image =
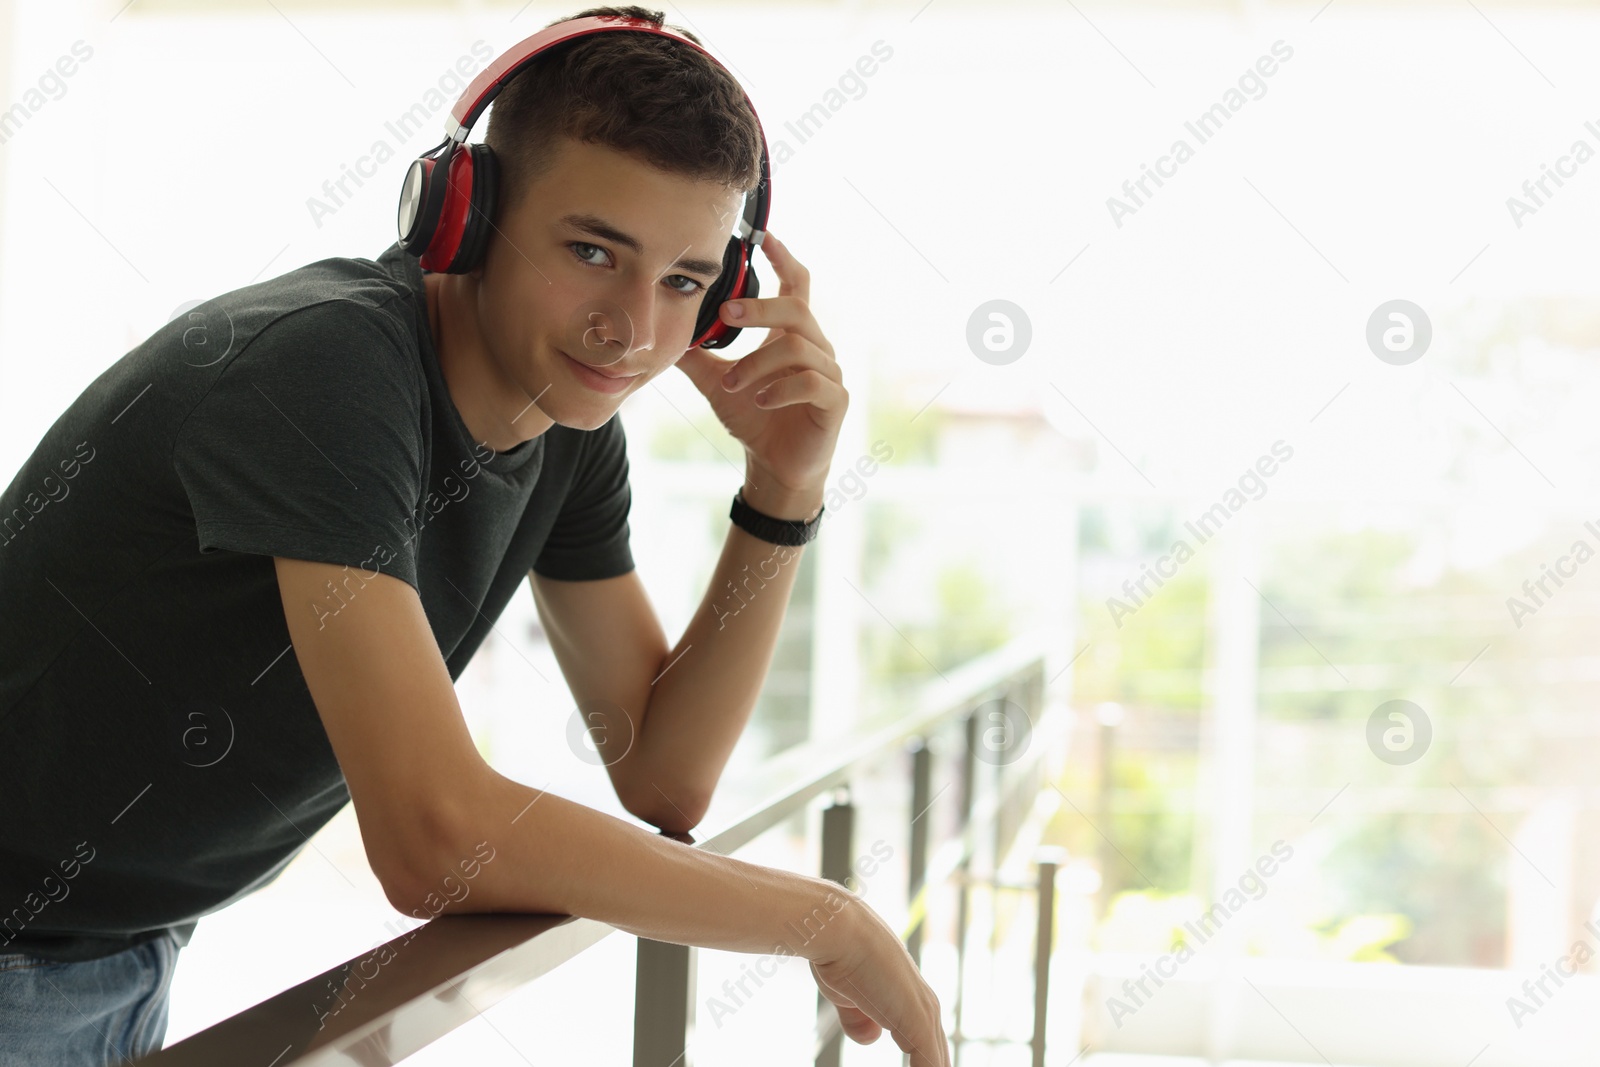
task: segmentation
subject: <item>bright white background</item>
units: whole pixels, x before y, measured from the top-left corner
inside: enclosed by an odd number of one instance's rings
[[[1296,458],[1272,483],[1273,500],[1343,501],[1356,523],[1410,523],[1420,501],[1441,507],[1440,564],[1485,565],[1541,536],[1552,511],[1584,505],[1597,486],[1593,368],[1569,355],[1529,350],[1510,379],[1465,359],[1447,325],[1520,297],[1586,297],[1597,289],[1600,159],[1587,165],[1518,229],[1505,200],[1600,121],[1594,9],[1494,4],[981,5],[933,3],[667,6],[668,21],[694,29],[745,81],[774,144],[785,139],[794,156],[776,166],[772,227],[812,270],[814,309],[837,349],[855,400],[839,455],[849,462],[877,435],[909,441],[911,412],[1039,416],[1050,438],[1022,452],[977,434],[939,452],[936,479],[885,492],[920,500],[934,531],[873,581],[872,607],[841,608],[855,629],[927,616],[924,561],[942,555],[976,559],[1017,630],[1065,624],[1071,609],[1071,532],[1050,521],[1061,494],[1210,502],[1277,438],[1293,442]],[[56,416],[96,374],[160,325],[180,306],[329,255],[376,256],[392,239],[396,188],[410,158],[436,143],[436,126],[400,145],[384,128],[480,37],[498,51],[577,6],[483,4],[173,4],[35,1],[14,6],[5,103],[16,102],[80,38],[95,54],[0,150],[0,470],[15,470]],[[204,921],[179,970],[169,1042],[374,944],[394,918],[369,877],[348,812],[262,897]],[[520,598],[460,688],[476,733],[510,774],[614,811],[600,773],[565,750],[566,693],[526,633],[533,609]],[[715,542],[640,536],[683,519],[647,446],[658,428],[705,417],[704,400],[674,377],[623,407],[635,458],[635,554],[670,632],[680,630],[704,586]],[[515,1013],[489,1014],[532,1059],[580,1032],[586,1054],[621,1057],[632,1003],[627,939],[613,938]],[[1143,208],[1116,226],[1105,204],[1280,39],[1294,56]],[[1429,357],[1404,368],[1379,362],[1363,341],[1368,314],[1398,296],[1422,305],[1437,329]],[[1031,349],[1001,367],[978,360],[964,339],[973,309],[997,297],[1021,305],[1032,323]],[[807,144],[785,129],[881,39],[894,54]],[[346,205],[317,225],[305,202],[380,137],[398,152]],[[730,493],[739,475],[712,462],[681,478],[725,477],[707,499]],[[1053,460],[1086,451],[1097,458],[1080,478]],[[1474,441],[1473,464],[1459,468],[1463,436]],[[868,410],[900,412],[869,431]],[[809,1002],[801,980],[787,1003]]]

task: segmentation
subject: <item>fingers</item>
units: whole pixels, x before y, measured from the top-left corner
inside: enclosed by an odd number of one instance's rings
[[[950,1059],[948,1044],[943,1031],[943,1025],[936,999],[931,1008],[915,1022],[910,1022],[890,1032],[898,1047],[909,1056],[910,1067],[949,1067]]]
[[[812,369],[832,381],[842,383],[843,374],[837,362],[808,342],[798,338],[791,341],[780,339],[777,343],[757,349],[728,366],[721,380],[724,389],[731,392],[752,386],[778,371]]]
[[[863,1014],[890,1032],[897,1046],[910,1056],[911,1067],[948,1067],[948,1052],[937,997],[925,986],[921,986],[927,995],[915,1006],[903,1006],[899,1019],[891,1019],[853,978],[847,981],[849,999],[855,1004],[864,1006]]]
[[[839,932],[842,942],[822,946],[821,963],[813,958],[811,970],[824,996],[835,1005],[852,1008],[882,1029],[889,1031],[897,1047],[910,1055],[911,1067],[949,1067],[950,1055],[938,997],[926,983],[896,932],[857,897],[846,898],[860,907],[842,911],[840,921],[824,932]],[[854,1024],[841,1009],[841,1025]]]
[[[810,294],[810,273],[769,230],[759,246],[780,280],[779,296],[797,296],[803,301],[808,301]]]
[[[798,404],[807,404],[821,411],[842,416],[848,405],[848,395],[841,385],[813,370],[805,370],[775,380],[756,394],[756,404],[766,411]]]
[[[947,1044],[941,1022],[936,1011],[930,1015],[903,1021],[900,1025],[889,1028],[891,1036],[897,1046],[910,1057],[910,1067],[948,1067],[949,1060]]]
[[[883,1029],[873,1018],[858,1008],[850,998],[826,981],[813,963],[811,968],[815,981],[827,1000],[833,1004],[837,1012],[843,1033],[859,1044],[871,1044],[880,1037]]]
[[[835,354],[832,346],[822,332],[805,298],[788,294],[767,298],[748,298],[726,301],[719,308],[719,317],[728,324],[748,328],[769,328],[800,334],[832,358]],[[736,309],[742,313],[732,314]]]
[[[851,1006],[835,1005],[845,1034],[858,1044],[872,1044],[882,1035],[883,1028],[858,1008]]]

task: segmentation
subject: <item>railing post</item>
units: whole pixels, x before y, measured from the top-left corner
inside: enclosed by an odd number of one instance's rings
[[[641,937],[638,941],[636,969],[636,998],[634,1018],[634,1067],[693,1067],[690,1046],[693,1037],[696,955],[693,947],[657,941]]]
[[[854,811],[847,787],[836,790],[831,803],[822,813],[821,843],[821,877],[844,885],[851,872],[851,863]],[[822,1047],[815,1060],[816,1067],[839,1067],[841,1061],[843,1033],[838,1030]],[[818,1013],[831,1009],[830,1002],[818,991]]]
[[[1032,1067],[1045,1067],[1046,1031],[1049,985],[1049,966],[1053,947],[1054,919],[1056,901],[1055,878],[1062,855],[1058,848],[1044,848],[1039,850],[1037,858],[1037,927],[1035,953],[1035,986],[1033,1030],[1030,1043],[1032,1050]]]
[[[1015,725],[1009,721],[1012,707],[1021,710],[1024,716],[1032,717],[1032,709],[1023,708],[1017,698],[1021,696],[1014,682],[1005,687],[998,699],[1001,716],[1007,720],[1004,744],[1008,749],[993,759],[992,784],[999,802],[996,809],[995,831],[991,843],[993,847],[991,869],[997,872],[1004,860],[1003,849],[1011,841],[1024,813],[1018,810],[1021,799],[1013,795],[1012,782],[1017,772],[1011,769],[1017,757],[1010,755],[1011,747],[1020,744],[1012,732]]]
[[[956,941],[957,955],[956,988],[953,1009],[952,1055],[954,1067],[960,1067],[963,1046],[962,1023],[967,936],[969,920],[969,905],[970,851],[962,858],[958,873],[958,907]],[[964,742],[962,747],[960,808],[958,830],[962,834],[968,834],[975,802],[976,764],[979,725],[977,710],[969,710],[963,718]]]
[[[929,832],[928,825],[923,819],[931,802],[932,755],[926,738],[918,738],[912,751],[911,787],[911,820],[909,829],[908,904],[913,904],[924,887],[927,872]],[[907,942],[907,951],[920,968],[920,953],[927,921],[927,908],[922,909],[923,917],[911,932]]]

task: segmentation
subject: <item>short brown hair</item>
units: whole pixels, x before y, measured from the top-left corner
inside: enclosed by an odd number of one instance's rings
[[[697,180],[714,181],[745,194],[757,188],[760,176],[761,134],[742,89],[729,72],[708,56],[669,38],[641,33],[613,32],[586,36],[544,52],[509,81],[492,103],[485,138],[501,166],[498,213],[512,209],[553,164],[557,138],[567,137],[629,153],[662,170]],[[567,17],[622,16],[662,25],[664,13],[637,6],[595,7]],[[673,30],[700,44],[694,34],[672,25]]]

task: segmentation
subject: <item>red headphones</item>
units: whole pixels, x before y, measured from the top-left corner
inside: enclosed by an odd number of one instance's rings
[[[482,143],[464,144],[472,125],[512,76],[543,51],[574,38],[600,32],[646,32],[680,41],[710,57],[710,53],[681,34],[647,21],[614,16],[595,16],[559,22],[523,40],[492,63],[472,81],[450,112],[444,141],[411,163],[402,187],[397,218],[401,246],[429,272],[466,273],[482,263],[496,204],[499,168],[491,149]],[[717,314],[723,301],[759,295],[759,282],[752,265],[753,252],[765,236],[770,206],[770,167],[763,129],[759,184],[754,194],[746,196],[738,230],[725,248],[722,273],[704,294],[690,347],[721,348],[731,343],[741,331],[722,322]]]

